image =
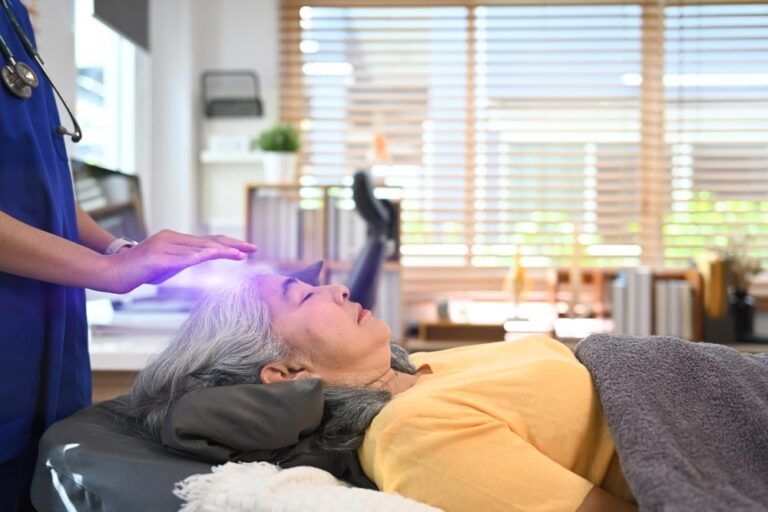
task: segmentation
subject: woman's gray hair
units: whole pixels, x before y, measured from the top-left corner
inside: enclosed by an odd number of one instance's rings
[[[258,281],[252,277],[240,280],[233,286],[211,293],[196,305],[167,348],[157,355],[138,375],[133,384],[128,403],[129,413],[138,420],[140,428],[149,436],[159,439],[164,420],[172,404],[185,394],[197,389],[217,386],[260,383],[260,372],[266,365],[288,359],[295,354],[289,344],[279,338],[271,325],[268,307],[260,297]],[[361,444],[365,431],[373,419],[392,397],[390,392],[366,387],[346,388],[338,387],[325,387],[325,410],[320,432],[322,446],[334,450],[354,450]],[[416,371],[402,347],[392,343],[391,365],[394,370],[412,374]]]
[[[259,373],[264,366],[291,356],[290,346],[280,340],[271,326],[267,304],[260,299],[258,282],[254,279],[241,279],[233,286],[210,293],[197,304],[165,350],[158,354],[138,375],[133,384],[129,401],[130,413],[139,420],[140,426],[148,435],[159,439],[162,425],[171,405],[182,396],[195,389],[236,384],[260,383]]]

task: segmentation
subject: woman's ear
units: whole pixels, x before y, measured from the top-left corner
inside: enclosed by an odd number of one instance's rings
[[[302,368],[300,369],[290,366],[284,363],[273,363],[263,367],[260,373],[260,378],[261,382],[267,384],[288,381],[312,379],[310,378],[317,378],[307,370]]]

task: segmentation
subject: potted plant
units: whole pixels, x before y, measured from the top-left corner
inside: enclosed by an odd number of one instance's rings
[[[261,133],[258,139],[253,142],[264,152],[263,164],[264,178],[265,183],[290,183],[296,181],[296,153],[300,146],[298,133],[289,123],[278,123],[271,128]]]

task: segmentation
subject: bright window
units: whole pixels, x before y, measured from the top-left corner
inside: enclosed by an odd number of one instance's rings
[[[336,183],[360,168],[369,168],[387,184],[403,186],[402,263],[407,266],[505,267],[518,252],[527,267],[567,266],[576,258],[584,266],[682,266],[698,253],[739,239],[768,262],[768,2],[699,2],[643,0],[590,3],[567,0],[551,2],[495,1],[485,7],[471,1],[430,2],[430,6],[377,6],[375,0],[357,1],[283,0],[281,13],[283,78],[281,115],[303,129],[302,178],[306,183]],[[372,150],[383,137],[386,142],[385,160],[371,158]]]
[[[768,262],[768,5],[684,5],[666,8],[666,64],[664,80],[667,99],[665,134],[670,156],[669,173],[670,197],[669,210],[664,219],[664,260],[671,265],[683,265],[704,248],[726,245],[735,241],[748,247],[751,254]]]
[[[75,46],[77,73],[77,85],[76,114],[84,134],[81,142],[75,145],[75,157],[103,167],[132,173],[136,171],[136,111],[137,50],[133,44],[97,19],[93,17],[93,0],[75,0]]]

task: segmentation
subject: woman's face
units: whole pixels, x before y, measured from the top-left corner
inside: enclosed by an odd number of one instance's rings
[[[390,352],[390,330],[388,325],[358,304],[349,300],[349,290],[343,285],[312,286],[294,278],[280,275],[258,276],[262,298],[269,308],[273,327],[279,336],[300,354],[306,358],[312,373],[328,382],[358,380],[364,380],[366,371],[389,366]]]

